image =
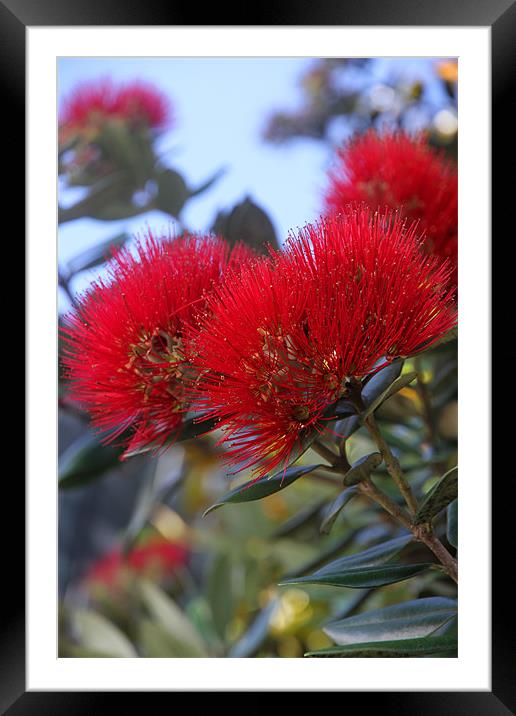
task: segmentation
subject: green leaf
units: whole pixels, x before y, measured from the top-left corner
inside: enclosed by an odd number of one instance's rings
[[[329,505],[325,511],[324,517],[320,527],[320,532],[324,534],[329,534],[333,525],[341,511],[356,494],[358,489],[357,487],[350,487],[339,494],[337,498]]]
[[[454,467],[442,476],[438,483],[434,486],[426,496],[420,506],[415,516],[414,520],[415,524],[430,522],[433,518],[453,501],[457,498],[458,490],[458,468]]]
[[[179,608],[165,592],[155,584],[146,580],[141,580],[140,585],[142,600],[154,620],[166,630],[170,639],[174,641],[178,649],[182,651],[181,657],[200,657],[207,656],[204,644],[199,634],[183,611]]]
[[[248,502],[262,499],[283,489],[289,486],[299,478],[323,466],[321,463],[316,465],[291,467],[284,472],[278,473],[269,478],[265,477],[255,481],[249,481],[222,496],[219,500],[205,511],[204,516],[216,509],[228,503],[237,503]]]
[[[357,414],[357,410],[351,401],[341,397],[326,410],[322,417],[326,419],[338,419],[340,420]]]
[[[189,655],[184,653],[184,648],[160,624],[148,618],[142,618],[138,624],[138,640],[140,648],[144,657],[153,658],[175,658],[188,657]]]
[[[447,537],[448,541],[453,547],[458,548],[458,501],[457,499],[450,503],[447,509]]]
[[[117,657],[132,658],[137,656],[136,651],[124,633],[119,630],[114,624],[98,613],[91,610],[81,609],[74,612],[73,619],[79,640],[82,646],[89,651],[113,657]]]
[[[229,212],[219,212],[212,227],[213,232],[223,237],[231,244],[241,241],[260,253],[266,253],[266,246],[270,245],[275,248],[279,247],[274,227],[266,212],[247,197]]]
[[[91,269],[107,261],[111,256],[113,250],[122,246],[130,239],[129,234],[122,233],[90,248],[74,257],[67,265],[67,274],[71,276],[85,270]]]
[[[165,169],[156,176],[158,186],[158,190],[155,202],[156,208],[174,217],[178,217],[187,200],[190,196],[191,192],[182,176],[177,171],[170,169]]]
[[[413,540],[412,535],[407,534],[376,545],[360,552],[342,557],[323,566],[316,574],[346,570],[350,568],[366,566],[376,566],[384,563],[392,559],[398,554]]]
[[[338,421],[335,426],[334,431],[336,435],[336,440],[337,444],[340,444],[342,440],[349,438],[361,425],[361,421],[358,415],[355,415]]]
[[[220,639],[225,640],[227,628],[235,612],[237,599],[234,575],[242,565],[235,565],[232,557],[227,552],[221,551],[215,554],[208,575],[205,591],[212,616],[215,630]]]
[[[417,373],[414,371],[402,375],[392,382],[391,385],[378,395],[372,401],[367,401],[366,405],[367,405],[366,409],[362,414],[362,419],[364,419],[380,407],[383,402],[412,382],[417,377]]]
[[[457,640],[453,637],[442,636],[433,638],[429,637],[388,641],[371,642],[360,644],[347,644],[307,653],[307,657],[344,657],[353,658],[357,657],[384,658],[401,658],[457,655]]]
[[[434,566],[431,562],[405,565],[391,565],[367,567],[356,567],[337,572],[317,573],[313,575],[290,580],[280,583],[281,586],[288,584],[303,584],[326,585],[353,588],[375,588],[403,581],[423,572]]]
[[[372,377],[364,379],[361,396],[365,406],[366,414],[371,405],[377,401],[382,394],[386,393],[396,380],[400,374],[404,363],[403,359],[396,359],[377,372]],[[337,422],[335,428],[336,438],[336,442],[340,443],[342,439],[348,439],[362,424],[361,416],[357,415],[352,415]],[[343,410],[347,410],[346,401],[343,406]],[[379,404],[372,408],[374,410]],[[341,401],[337,401],[336,406]],[[384,398],[379,402],[383,402]]]
[[[81,486],[101,477],[107,471],[120,465],[119,459],[123,452],[123,447],[101,444],[98,438],[94,433],[88,432],[73,442],[59,458],[58,484],[60,489],[71,488]]]
[[[457,613],[457,600],[439,597],[430,597],[409,601],[353,616],[328,624],[324,629],[325,633],[337,644],[350,644],[422,637],[430,634],[447,622]]]
[[[284,522],[280,527],[275,530],[271,536],[271,539],[277,539],[294,533],[298,530],[306,526],[317,519],[322,509],[327,503],[327,498],[322,498],[315,503],[300,510]]]
[[[359,483],[369,478],[374,470],[382,463],[382,457],[380,453],[375,452],[358,459],[346,473],[343,480],[344,485],[349,486],[357,485]]]
[[[401,359],[397,359],[388,363],[385,367],[378,371],[371,377],[365,381],[364,386],[361,392],[362,399],[367,407],[381,395],[388,390],[395,380],[400,376],[404,361]]]
[[[213,186],[222,176],[226,173],[227,169],[223,167],[215,172],[210,178],[205,181],[195,189],[190,191],[190,197],[194,197],[199,195],[203,193]]]

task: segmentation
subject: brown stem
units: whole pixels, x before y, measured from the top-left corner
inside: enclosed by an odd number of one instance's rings
[[[398,487],[411,513],[416,514],[418,505],[409,485],[404,476],[399,463],[392,453],[381,433],[373,415],[371,414],[365,419],[365,424],[368,429],[381,453],[389,474],[393,479]]]
[[[336,465],[340,461],[340,457],[325,445],[321,442],[319,440],[315,440],[312,444],[312,449],[329,462],[332,467]]]
[[[414,525],[403,510],[390,498],[373,484],[371,480],[365,480],[359,484],[360,491],[382,507],[399,523],[412,533],[416,539],[426,545],[433,553],[444,567],[449,576],[457,583],[458,581],[458,571],[457,562],[432,532],[431,527],[424,525]]]

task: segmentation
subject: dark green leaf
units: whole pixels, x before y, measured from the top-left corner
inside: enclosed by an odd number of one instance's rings
[[[348,438],[361,426],[361,422],[359,416],[352,416],[338,421],[335,426],[334,431],[336,435],[336,442],[339,444],[344,440]]]
[[[239,503],[259,500],[286,488],[301,477],[323,466],[319,464],[317,465],[292,467],[283,472],[278,473],[269,478],[265,477],[255,481],[249,481],[222,496],[216,503],[208,508],[204,514],[204,516],[217,508],[229,503]]]
[[[447,509],[447,537],[448,541],[453,547],[458,548],[458,501],[457,499],[450,503]]]
[[[366,402],[366,409],[361,416],[363,420],[376,410],[384,402],[389,398],[412,382],[417,376],[417,372],[413,371],[402,375],[392,382],[390,386],[378,395],[372,400]]]
[[[457,649],[457,642],[455,638],[443,636],[434,638],[430,637],[389,641],[371,642],[360,644],[351,644],[341,645],[313,652],[309,652],[304,656],[313,657],[345,657],[352,658],[357,657],[384,658],[388,657],[401,658],[456,655]]]
[[[104,445],[99,442],[99,438],[94,433],[88,432],[75,441],[63,454],[59,460],[58,484],[60,489],[82,486],[100,477],[107,471],[120,465],[120,457],[123,452],[123,447],[118,446]]]
[[[323,418],[330,419],[338,419],[340,420],[357,414],[356,407],[348,399],[341,398],[330,406],[323,415]]]
[[[208,575],[205,592],[210,608],[216,633],[223,642],[226,638],[226,630],[234,615],[237,607],[237,598],[234,575],[241,568],[241,564],[236,564],[230,555],[224,552],[219,552],[214,555]]]
[[[457,612],[457,604],[456,600],[439,597],[431,597],[409,601],[353,616],[329,624],[323,629],[336,644],[348,644],[422,637],[430,634],[452,618]]]
[[[279,248],[275,230],[270,219],[263,209],[257,205],[248,197],[228,212],[219,212],[212,227],[213,232],[225,238],[231,244],[241,241],[252,247],[256,252],[265,253],[267,245]]]
[[[356,532],[350,531],[346,531],[346,533],[340,535],[325,546],[322,552],[312,558],[301,566],[284,574],[281,579],[281,584],[292,578],[297,578],[301,575],[311,574],[312,570],[316,569],[326,562],[342,552],[353,542],[356,537]]]
[[[425,522],[430,522],[433,518],[453,501],[457,498],[458,490],[458,468],[454,467],[442,476],[438,483],[434,486],[426,496],[420,506],[414,518],[415,523],[418,524]]]
[[[433,637],[444,636],[452,636],[457,639],[458,637],[458,615],[454,615],[432,632],[429,636]]]
[[[365,406],[365,410],[384,393],[387,391],[400,374],[403,366],[403,359],[396,359],[380,370],[371,377],[364,380],[361,396]],[[336,423],[334,431],[336,434],[336,442],[339,443],[344,439],[348,438],[361,426],[362,422],[361,417],[357,415],[350,415]],[[347,401],[343,401],[344,406],[343,410],[347,409]],[[327,412],[331,412],[329,408]]]
[[[400,376],[404,361],[400,359],[396,359],[374,374],[365,384],[361,393],[362,399],[367,407],[389,388],[396,379]]]
[[[354,588],[375,588],[406,580],[434,566],[430,563],[420,563],[405,565],[384,565],[369,567],[354,567],[345,571],[320,573],[309,576],[289,580],[280,584],[303,584],[326,585]]]
[[[343,480],[344,485],[349,486],[357,485],[359,483],[369,478],[374,470],[382,463],[382,457],[380,453],[376,452],[365,456],[356,461],[346,473]]]
[[[320,526],[320,532],[324,534],[329,534],[333,525],[341,511],[347,504],[357,493],[357,487],[350,487],[339,494],[337,498],[327,507],[323,520]]]
[[[323,566],[316,574],[317,575],[337,571],[344,571],[350,568],[366,566],[376,566],[389,561],[403,550],[412,540],[412,535],[407,534],[379,544],[357,553],[342,557],[334,561]]]
[[[93,268],[107,261],[110,257],[113,250],[122,246],[130,239],[129,235],[125,233],[120,234],[100,243],[74,257],[67,265],[67,272],[70,277],[79,272]]]
[[[214,185],[226,172],[226,168],[222,168],[217,171],[208,179],[200,185],[195,189],[191,190],[190,197],[198,196],[203,193]]]
[[[326,498],[324,498],[311,505],[307,506],[306,508],[302,509],[287,520],[276,530],[272,533],[271,538],[274,539],[290,535],[307,525],[316,520],[323,507],[327,502]]]
[[[156,177],[158,188],[155,204],[158,209],[174,217],[178,217],[180,213],[191,193],[183,177],[177,171],[170,169],[165,169],[159,173]]]

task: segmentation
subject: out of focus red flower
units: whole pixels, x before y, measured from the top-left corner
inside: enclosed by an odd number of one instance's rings
[[[324,413],[337,399],[347,395],[349,379],[366,377],[380,359],[389,360],[413,353],[446,333],[456,323],[456,308],[449,282],[451,266],[421,252],[414,222],[407,226],[397,213],[374,214],[365,207],[324,219],[318,224],[306,226],[297,237],[291,237],[282,253],[243,268],[239,275],[231,275],[208,299],[208,315],[199,317],[191,343],[195,351],[192,360],[201,377],[196,386],[196,403],[223,428],[222,443],[228,444],[227,458],[240,468],[254,467],[258,478],[280,466],[284,467],[302,449],[307,436],[326,427]]]
[[[89,411],[94,425],[114,440],[127,430],[131,436],[128,440],[128,451],[152,444],[160,445],[179,429],[188,406],[185,390],[186,384],[197,376],[187,360],[183,338],[184,327],[191,323],[196,313],[204,308],[208,292],[220,282],[226,269],[232,265],[237,266],[252,253],[245,247],[237,244],[232,250],[221,238],[188,236],[172,240],[158,240],[150,233],[137,245],[136,256],[126,248],[117,253],[108,265],[108,278],[96,281],[80,299],[78,308],[66,317],[62,334],[65,347],[63,360],[72,398]]]
[[[120,586],[125,576],[129,573],[150,577],[160,580],[171,574],[176,568],[184,566],[188,562],[189,550],[184,544],[171,542],[159,537],[150,540],[145,544],[134,548],[125,557],[120,548],[116,548],[93,563],[86,575],[86,581],[91,584],[102,584],[108,587]]]
[[[171,126],[173,121],[172,108],[167,97],[152,84],[141,81],[134,81],[124,84],[117,85],[110,78],[78,84],[63,101],[59,116],[60,137],[65,138],[77,133],[97,131],[108,120],[120,120],[132,126],[144,126],[151,129],[160,130]]]
[[[354,138],[338,152],[335,165],[329,176],[329,185],[325,193],[325,209],[329,212],[339,212],[352,202],[366,202],[374,210],[385,207],[400,208],[406,218],[419,221],[418,230],[424,237],[424,246],[428,253],[450,259],[457,266],[458,198],[457,172],[455,166],[436,150],[430,147],[423,136],[411,137],[403,133],[381,134],[369,131]]]

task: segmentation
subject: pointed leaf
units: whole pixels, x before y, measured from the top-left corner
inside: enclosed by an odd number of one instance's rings
[[[119,248],[125,244],[129,239],[129,234],[123,233],[118,235],[100,243],[82,252],[69,261],[67,265],[67,272],[70,277],[75,274],[85,270],[91,269],[109,260],[115,248]]]
[[[183,177],[175,170],[168,168],[160,172],[157,176],[158,189],[155,204],[158,209],[174,217],[178,217],[180,213],[191,193]]]
[[[325,511],[324,518],[320,526],[320,532],[324,534],[329,534],[333,525],[341,511],[356,494],[358,487],[350,487],[339,494],[337,498],[329,505]]]
[[[142,580],[140,586],[142,600],[152,616],[167,632],[170,637],[182,652],[182,656],[199,657],[207,656],[205,647],[200,636],[186,615],[160,587],[150,581]]]
[[[341,398],[327,408],[322,417],[326,419],[338,419],[340,420],[357,414],[357,410],[351,401]]]
[[[137,656],[134,648],[125,634],[116,626],[102,615],[92,610],[80,609],[73,613],[73,619],[81,645],[90,651],[106,656],[130,658]]]
[[[346,473],[343,480],[344,485],[349,486],[356,485],[364,480],[368,479],[374,471],[382,462],[382,457],[380,453],[376,452],[365,456],[356,461]]]
[[[384,658],[388,657],[399,658],[456,655],[457,649],[457,641],[454,637],[442,636],[433,638],[429,637],[388,641],[371,642],[359,644],[346,644],[308,653],[304,656],[313,657],[344,657],[353,658],[357,657]]]
[[[218,170],[209,178],[200,185],[195,189],[191,190],[190,197],[194,197],[201,194],[213,186],[227,171],[227,167],[223,167]]]
[[[430,597],[409,601],[353,616],[328,624],[324,629],[325,633],[337,644],[347,644],[413,638],[427,636],[451,619],[457,612],[457,600],[439,597]]]
[[[228,503],[238,503],[259,500],[286,488],[301,477],[323,466],[321,463],[316,465],[291,467],[284,472],[278,473],[269,478],[265,477],[255,481],[249,481],[222,496],[219,500],[205,511],[204,516],[216,509]]]
[[[378,408],[389,398],[412,382],[417,376],[417,372],[413,371],[402,375],[392,382],[390,386],[378,395],[371,401],[366,403],[367,406],[362,415],[362,419],[366,418]]]
[[[370,406],[380,396],[387,391],[400,374],[403,366],[403,359],[396,359],[377,372],[372,377],[364,379],[361,395],[365,405],[366,412]],[[362,420],[361,416],[351,414],[349,417],[345,417],[337,422],[334,429],[336,436],[336,442],[339,443],[344,439],[349,438],[362,424]],[[344,401],[343,411],[347,408],[346,403],[349,401]],[[341,401],[338,401],[333,407]],[[329,408],[327,412],[331,412]]]
[[[326,498],[323,498],[315,503],[306,507],[293,515],[282,524],[271,536],[272,539],[277,539],[293,533],[315,520],[327,502]]]
[[[415,523],[418,524],[425,522],[430,522],[433,518],[453,501],[457,498],[458,490],[458,468],[454,467],[442,476],[438,483],[434,486],[426,496],[420,506],[414,518]]]
[[[453,547],[458,548],[458,501],[457,499],[450,503],[447,509],[447,537],[448,541]]]
[[[383,368],[377,372],[370,378],[365,383],[361,393],[364,403],[368,406],[390,387],[396,379],[400,376],[404,361],[400,358],[390,362]]]
[[[326,585],[354,588],[375,588],[406,580],[423,572],[434,566],[431,562],[405,565],[384,565],[368,567],[354,567],[345,571],[318,573],[310,576],[293,579],[280,583],[281,585],[292,584],[303,584]]]
[[[407,534],[379,544],[357,553],[342,557],[332,562],[325,565],[315,573],[318,575],[336,571],[342,571],[350,568],[366,566],[375,566],[386,563],[402,551],[412,540],[412,535]]]
[[[120,457],[123,452],[123,448],[119,446],[107,445],[102,444],[94,433],[88,432],[73,442],[59,458],[58,484],[60,489],[79,487],[99,478],[107,471],[120,465]]]

